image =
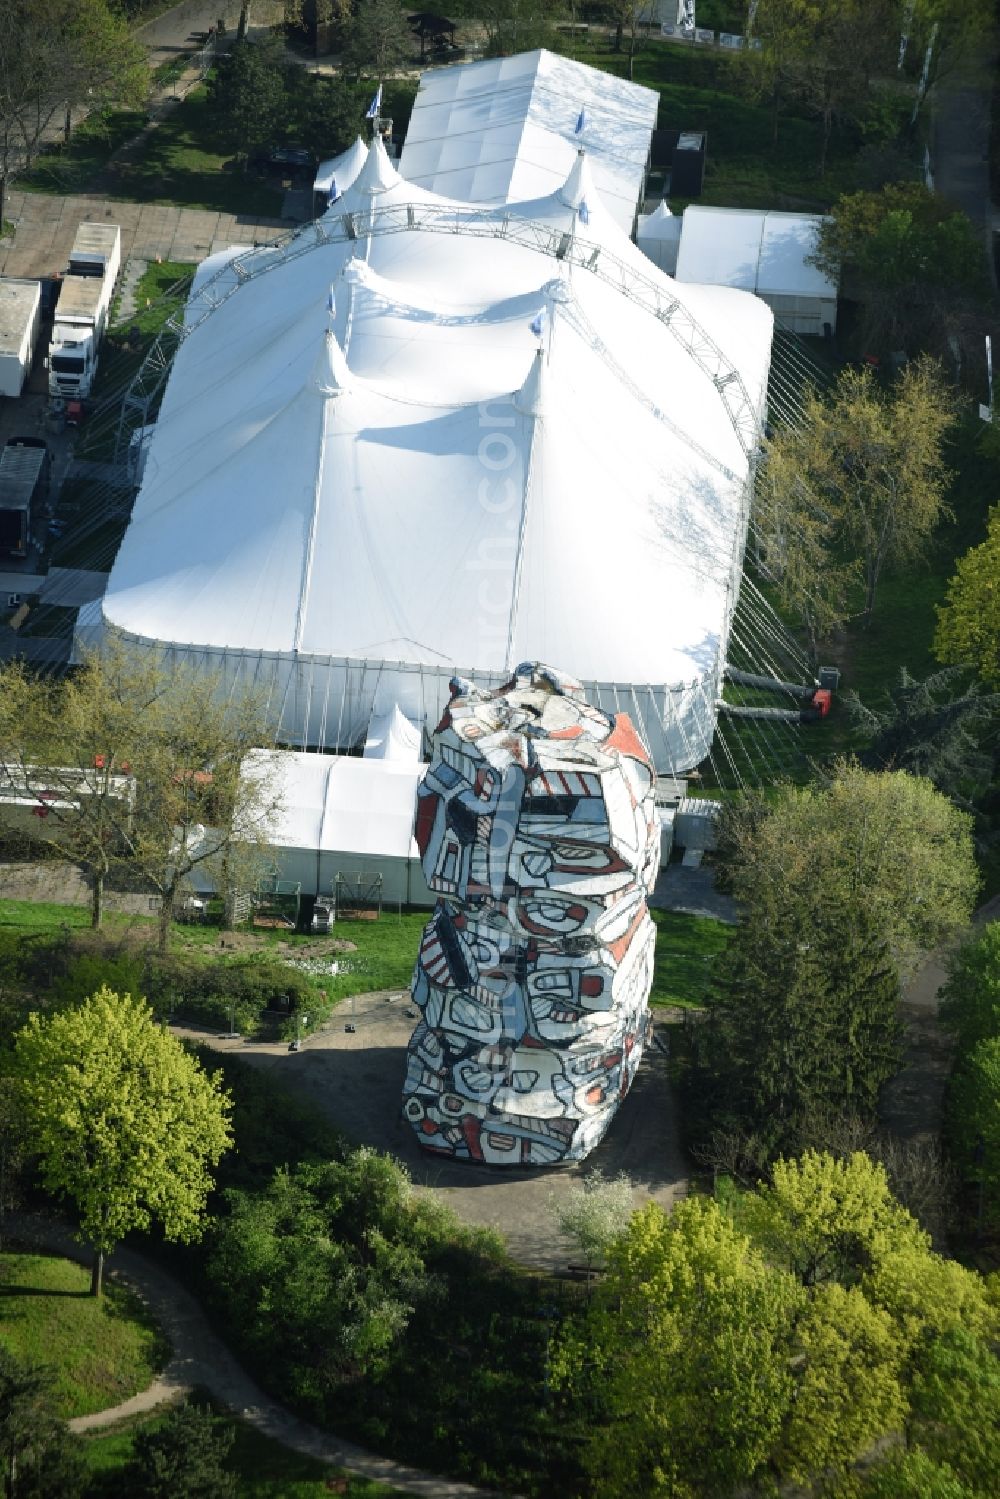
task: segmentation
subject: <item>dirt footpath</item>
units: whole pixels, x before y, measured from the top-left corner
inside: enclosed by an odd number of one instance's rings
[[[500,1229],[516,1259],[533,1269],[560,1270],[577,1257],[555,1231],[554,1210],[561,1199],[594,1167],[611,1176],[623,1171],[634,1181],[636,1207],[651,1199],[668,1208],[687,1192],[686,1165],[680,1145],[665,1056],[654,1046],[647,1047],[634,1084],[602,1145],[583,1163],[535,1171],[490,1170],[438,1160],[421,1152],[412,1129],[399,1116],[407,1046],[417,1015],[407,992],[391,991],[345,1001],[330,1022],[292,1054],[285,1045],[223,1040],[179,1025],[173,1030],[221,1051],[237,1051],[246,1062],[272,1072],[287,1086],[314,1103],[351,1139],[392,1153],[406,1165],[419,1189],[433,1191],[468,1224]]]

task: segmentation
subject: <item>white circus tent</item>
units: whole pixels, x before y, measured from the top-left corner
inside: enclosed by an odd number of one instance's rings
[[[434,726],[454,672],[497,686],[520,659],[543,659],[581,678],[595,703],[631,713],[647,736],[660,771],[680,774],[708,753],[745,539],[751,471],[767,376],[772,318],[764,304],[740,291],[676,284],[648,263],[606,210],[581,152],[560,188],[530,202],[482,207],[451,202],[400,178],[376,139],[356,180],[325,216],[286,244],[214,257],[200,268],[154,434],[143,483],[101,607],[102,621],[137,642],[268,690],[281,744],[304,749],[360,749],[374,717],[396,707],[412,724]]]

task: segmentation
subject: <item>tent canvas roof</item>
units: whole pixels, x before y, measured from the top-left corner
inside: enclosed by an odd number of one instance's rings
[[[400,163],[403,177],[438,193],[471,202],[515,202],[540,197],[555,190],[569,173],[578,146],[586,148],[595,184],[610,214],[627,234],[631,231],[657,117],[658,96],[654,91],[544,50],[430,71],[422,75]],[[583,110],[584,128],[577,134],[576,125]]]
[[[409,663],[416,669],[502,671],[522,658],[551,660],[587,682],[685,684],[713,669],[727,625],[734,556],[738,565],[746,458],[715,382],[670,328],[608,281],[508,236],[509,208],[480,209],[473,234],[422,230],[327,240],[322,225],[348,213],[362,230],[371,211],[414,204],[461,226],[463,210],[399,177],[376,141],[356,182],[318,226],[307,226],[290,246],[264,247],[202,268],[187,309],[188,326],[164,395],[142,485],[104,600],[104,620],[140,638],[289,659]],[[681,302],[733,362],[755,402],[763,402],[773,319],[764,304],[735,290],[677,285],[648,262],[606,211],[581,155],[560,189],[516,207],[518,221],[581,238]],[[530,329],[541,307],[547,315],[541,340]],[[234,292],[199,321],[229,281]]]
[[[281,794],[282,808],[272,817],[267,838],[277,849],[298,849],[349,853],[374,858],[420,859],[412,834],[417,790],[427,768],[421,763],[402,765],[389,761],[311,753],[255,750],[244,766],[245,776],[273,773]]]
[[[730,286],[757,293],[836,299],[837,285],[806,258],[814,251],[821,216],[785,212],[729,209],[692,205],[684,210],[676,275],[678,281]]]

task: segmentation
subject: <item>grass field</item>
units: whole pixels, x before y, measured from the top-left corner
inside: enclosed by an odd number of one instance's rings
[[[140,1301],[120,1286],[110,1282],[100,1300],[90,1297],[90,1271],[73,1262],[48,1255],[5,1253],[0,1256],[0,1338],[17,1358],[49,1365],[55,1372],[54,1394],[61,1416],[68,1418],[115,1406],[148,1386],[169,1355],[169,1349]]]
[[[701,203],[745,207],[791,207],[825,210],[840,193],[857,187],[858,136],[853,132],[834,134],[825,176],[819,177],[821,133],[818,121],[789,115],[781,117],[776,142],[769,105],[751,101],[743,90],[740,72],[744,58],[714,49],[649,40],[640,44],[635,55],[633,81],[656,90],[660,96],[658,123],[659,127],[708,132],[705,187]],[[613,51],[603,30],[595,28],[588,38],[572,43],[567,50],[581,61],[624,77],[627,70],[626,54]]]
[[[109,161],[99,175],[99,189],[111,197],[267,217],[280,216],[283,193],[244,172],[233,162],[231,152],[219,145],[209,110],[207,91],[199,85],[169,112],[135,150]]]
[[[409,988],[421,933],[430,913],[414,910],[400,915],[386,911],[378,921],[350,920],[337,922],[332,934],[355,943],[357,951],[346,955],[347,971],[322,980],[329,998],[336,1002],[355,994]],[[719,921],[659,910],[651,912],[658,931],[656,965],[651,1002],[655,1005],[697,1006],[703,1002],[714,959],[725,949],[731,929]],[[33,934],[56,933],[61,929],[84,930],[90,926],[88,908],[0,899],[0,943],[22,940]],[[218,958],[218,928],[176,925],[173,934],[173,949],[204,953],[206,961]],[[276,931],[256,933],[262,947],[269,948],[282,941],[289,956],[307,957],[322,939]],[[146,917],[105,916],[106,931],[113,934],[138,925],[148,929],[151,942],[155,936],[155,921]]]
[[[654,977],[650,1001],[652,1006],[697,1007],[704,1003],[711,982],[714,965],[728,945],[732,928],[718,921],[675,912],[652,910],[651,914],[657,930]]]
[[[323,1499],[332,1492],[342,1493],[349,1499],[392,1499],[401,1492],[355,1475],[342,1475],[342,1471],[319,1460],[299,1454],[267,1437],[242,1421],[232,1417],[225,1417],[225,1425],[233,1433],[234,1442],[227,1461],[227,1468],[239,1477],[239,1499]],[[135,1435],[138,1430],[154,1428],[162,1424],[163,1414],[87,1438],[83,1449],[86,1465],[92,1480],[90,1499],[112,1499],[119,1494],[121,1469],[131,1460]],[[346,1488],[334,1487],[339,1477],[346,1477]]]

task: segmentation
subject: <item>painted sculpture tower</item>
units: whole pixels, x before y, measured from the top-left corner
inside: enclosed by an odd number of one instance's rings
[[[495,1165],[544,1165],[583,1158],[601,1140],[634,1076],[650,1024],[647,1002],[652,980],[655,931],[646,904],[659,864],[659,826],[654,804],[654,772],[644,745],[626,714],[611,717],[587,704],[581,684],[539,663],[526,663],[501,689],[490,693],[458,678],[435,738],[432,761],[418,797],[416,835],[427,883],[440,899],[423,935],[413,982],[413,999],[423,1014],[410,1040],[402,1109],[425,1149],[453,1158]]]

